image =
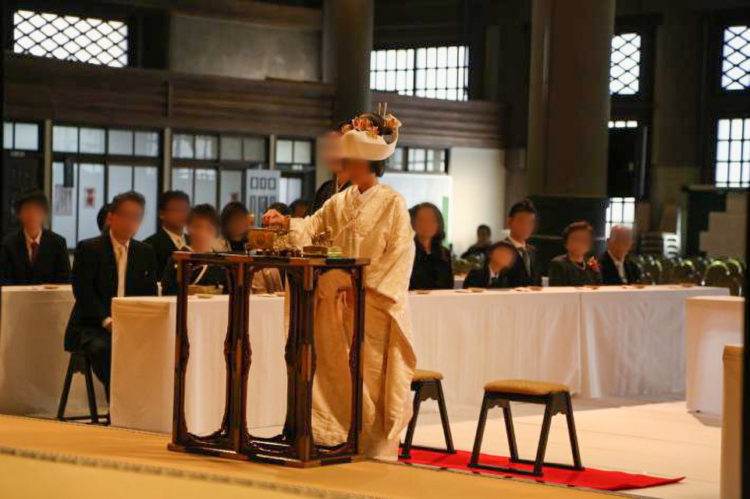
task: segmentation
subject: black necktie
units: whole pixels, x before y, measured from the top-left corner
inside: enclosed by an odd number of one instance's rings
[[[518,250],[523,261],[526,271],[527,275],[531,276],[531,269],[530,258],[527,250],[523,247],[519,247]]]

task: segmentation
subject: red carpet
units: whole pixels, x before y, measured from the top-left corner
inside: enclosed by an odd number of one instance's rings
[[[465,451],[459,451],[452,455],[417,449],[411,449],[411,459],[401,459],[402,463],[432,466],[445,469],[467,471],[476,473],[515,477],[542,482],[601,490],[614,491],[650,487],[675,483],[681,481],[685,477],[673,478],[663,478],[613,471],[607,471],[587,468],[582,471],[575,471],[549,467],[543,468],[544,476],[540,477],[475,469],[467,466],[472,453]],[[482,454],[479,462],[484,464],[530,470],[532,466],[521,464],[510,464],[507,457],[494,456]]]

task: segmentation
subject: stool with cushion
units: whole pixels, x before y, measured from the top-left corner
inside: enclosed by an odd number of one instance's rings
[[[421,370],[417,369],[414,374],[411,385],[411,389],[415,392],[413,404],[413,414],[408,426],[405,440],[402,447],[400,457],[406,459],[410,458],[410,450],[413,448],[436,451],[452,454],[456,453],[453,443],[442,387],[441,381],[443,377],[441,373],[434,371]],[[440,449],[422,446],[412,445],[413,438],[419,412],[421,402],[431,399],[437,400],[446,444],[446,449]]]
[[[97,407],[91,364],[90,360],[84,351],[75,351],[70,354],[69,363],[64,382],[63,389],[59,403],[57,414],[57,419],[61,421],[74,421],[89,420],[93,424],[100,424],[100,419],[104,420],[105,424],[109,424],[109,415],[99,415]],[[65,416],[65,412],[73,376],[77,373],[83,374],[85,379],[89,410],[89,415],[73,416]]]
[[[521,380],[500,380],[487,383],[484,388],[484,395],[471,459],[469,465],[471,467],[536,476],[542,476],[542,466],[549,466],[566,469],[583,470],[579,452],[569,388],[561,384],[545,382]],[[533,464],[533,471],[528,471],[480,464],[479,459],[488,410],[494,407],[502,407],[510,454],[510,463]],[[519,458],[512,419],[510,401],[545,404],[545,412],[536,457],[533,461]],[[569,465],[544,462],[552,416],[559,413],[566,414],[569,436],[574,465]]]

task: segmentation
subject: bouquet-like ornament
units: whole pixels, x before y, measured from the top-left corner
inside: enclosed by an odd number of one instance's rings
[[[593,271],[598,273],[601,272],[601,268],[599,263],[597,259],[594,256],[590,257],[587,263],[587,264]]]
[[[342,126],[341,133],[342,154],[344,158],[361,159],[372,161],[383,161],[392,155],[396,147],[401,122],[391,114],[387,113],[387,103],[379,103],[377,113],[365,113],[354,118],[349,122]]]

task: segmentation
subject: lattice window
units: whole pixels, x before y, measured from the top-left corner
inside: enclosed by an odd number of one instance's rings
[[[640,88],[641,35],[635,33],[624,33],[613,37],[611,48],[610,79],[610,94],[617,95],[633,95],[638,93]]]
[[[633,228],[635,221],[635,197],[614,197],[610,199],[610,203],[606,211],[605,236],[609,237],[611,228],[617,225],[622,225]]]
[[[614,121],[609,121],[609,125],[608,125],[610,129],[614,128],[615,129],[631,129],[638,128],[638,122],[634,120],[616,120]]]
[[[464,46],[447,46],[445,47],[428,47],[394,50],[379,50],[371,52],[371,90],[395,91],[400,94],[449,100],[468,100],[469,49]]]
[[[739,25],[725,28],[723,34],[722,67],[721,85],[724,90],[745,90],[750,88],[750,26],[746,26]]]
[[[24,10],[17,10],[14,14],[13,49],[15,53],[115,67],[123,67],[128,65],[128,25],[122,21],[87,18]]]
[[[719,187],[750,187],[750,118],[739,119],[719,119],[717,125],[717,132],[715,174],[715,184]]]

